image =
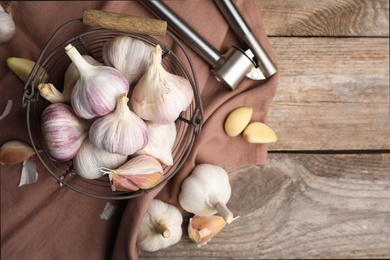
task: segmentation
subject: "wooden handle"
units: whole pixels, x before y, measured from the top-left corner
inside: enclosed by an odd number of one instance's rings
[[[156,36],[165,36],[167,28],[167,22],[162,20],[155,19],[149,18],[145,18],[127,15],[120,14],[98,10],[90,9],[85,9],[83,13],[83,23],[90,26],[102,27],[103,28],[123,31],[126,32],[138,33]]]

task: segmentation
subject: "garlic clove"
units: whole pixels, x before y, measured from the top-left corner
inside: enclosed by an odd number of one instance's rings
[[[74,112],[71,107],[63,103],[51,103],[43,112],[41,118],[41,126],[43,138],[47,148],[48,148],[48,152],[53,159],[61,162],[65,162],[71,160],[75,156],[88,133],[89,122],[78,117]]]
[[[117,106],[113,112],[94,121],[89,130],[89,138],[94,145],[111,153],[115,153],[123,155],[130,155],[134,153],[138,150],[144,148],[148,142],[148,129],[146,123],[133,112],[129,108],[127,104],[129,100],[126,93],[123,93],[117,100]]]
[[[207,244],[211,239],[213,237],[223,229],[227,224],[225,220],[220,216],[213,215],[213,216],[195,216],[191,218],[188,226],[188,234],[190,239],[195,242],[199,246]]]
[[[253,109],[252,107],[239,107],[230,112],[224,123],[224,129],[227,135],[231,137],[234,137],[239,135],[245,128],[248,124],[250,120],[252,115]]]
[[[35,153],[34,149],[25,143],[20,141],[14,140],[5,143],[1,146],[0,151],[0,161],[1,165],[6,165],[17,164],[23,162],[34,155]]]
[[[64,103],[68,103],[70,100],[70,96],[65,96],[59,91],[57,89],[53,84],[49,83],[42,83],[38,85],[38,90],[40,91],[40,95],[47,100],[52,103],[60,103],[58,102]]]
[[[112,180],[113,190],[122,191],[128,191],[127,186],[134,187],[133,184],[137,187],[141,189],[147,189],[151,188],[155,186],[162,180],[163,174],[163,170],[161,164],[157,160],[152,157],[145,155],[140,155],[132,158],[118,168],[113,170],[107,169],[102,169],[102,172],[106,173],[110,175],[110,180]],[[131,184],[127,184],[128,181]]]
[[[89,138],[85,138],[77,154],[73,159],[74,168],[78,175],[84,178],[89,179],[100,179],[103,175],[102,168],[116,168],[120,166],[126,162],[127,156],[117,154],[113,154],[106,151],[95,146],[90,142]]]
[[[144,251],[152,252],[163,249],[175,244],[180,241],[182,234],[182,226],[183,218],[181,212],[173,205],[169,204],[157,199],[153,199],[150,204],[143,218],[137,238],[137,244],[143,252]]]
[[[11,40],[15,33],[16,26],[14,21],[11,15],[7,13],[1,5],[0,6],[0,43],[3,43],[8,41]]]
[[[136,114],[145,120],[151,121],[162,124],[167,124],[175,121],[179,116],[181,112],[186,110],[191,103],[193,98],[193,90],[189,81],[183,77],[167,72],[161,64],[162,60],[162,49],[158,44],[151,53],[151,61],[145,73],[140,79],[134,88],[131,97],[131,107]]]
[[[29,76],[32,71],[35,64],[35,62],[31,60],[23,58],[15,57],[11,57],[7,58],[7,66],[24,82],[26,82]],[[48,80],[49,76],[45,69],[39,66],[36,72],[39,77],[38,78],[38,83],[46,82]]]
[[[85,119],[91,119],[99,116],[103,116],[108,114],[114,110],[116,105],[116,99],[123,93],[128,93],[129,89],[129,85],[126,78],[117,69],[107,66],[94,66],[88,63],[77,50],[73,45],[69,44],[65,47],[65,52],[76,66],[79,74],[79,78],[76,83],[72,91],[71,98],[71,103],[72,107],[78,116]]]
[[[145,72],[149,64],[150,60],[150,54],[153,49],[153,46],[145,42],[138,39],[127,36],[118,36],[113,38],[106,42],[103,48],[102,52],[102,56],[105,63],[106,64],[115,68],[119,70],[127,79],[130,85],[139,80],[139,79]]]
[[[173,161],[172,150],[174,143],[176,139],[176,125],[174,122],[167,124],[160,124],[148,121],[146,123],[148,129],[149,135],[149,140],[146,146],[142,149],[136,152],[137,155],[144,154],[151,156],[155,158],[165,165],[173,165]]]
[[[246,127],[243,133],[243,135],[244,139],[248,141],[250,143],[271,143],[275,142],[279,139],[278,138],[274,131],[267,125],[261,122],[253,122]]]

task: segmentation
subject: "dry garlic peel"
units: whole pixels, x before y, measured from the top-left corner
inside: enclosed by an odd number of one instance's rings
[[[210,216],[219,213],[229,225],[234,219],[233,215],[226,206],[226,204],[229,200],[231,195],[231,187],[229,181],[229,177],[226,171],[222,167],[210,164],[198,164],[193,170],[189,177],[184,180],[181,187],[181,191],[179,195],[179,202],[183,209],[196,215],[203,216]]]
[[[250,121],[252,114],[253,110],[252,107],[240,107],[230,112],[230,113],[226,119],[224,125],[224,129],[227,135],[233,137],[237,136],[243,131]]]
[[[163,170],[161,164],[157,160],[152,157],[145,155],[140,155],[135,157],[134,157],[119,167],[114,169],[109,169],[109,167],[102,167],[101,170],[103,173],[108,174],[112,184],[112,189],[115,191],[132,191],[140,189],[147,189],[151,188],[155,186],[162,180],[163,174]]]
[[[123,93],[128,93],[129,87],[127,80],[119,71],[114,68],[107,66],[94,66],[88,63],[77,50],[75,47],[70,44],[65,47],[65,51],[77,68],[78,69],[79,77],[72,91],[71,98],[71,104],[77,115],[83,118],[88,119],[106,115],[115,109],[116,103],[116,99]]]
[[[22,162],[33,156],[35,153],[34,149],[25,143],[20,141],[14,140],[5,143],[1,146],[0,151],[0,164],[2,165],[6,165],[17,164]]]
[[[85,138],[77,154],[73,159],[73,163],[75,171],[82,177],[88,179],[97,179],[103,176],[103,174],[100,169],[103,167],[108,168],[116,168],[120,166],[126,162],[127,156],[117,154],[113,154],[106,151],[102,149],[97,148],[90,142],[89,138]]]
[[[10,57],[8,58],[7,59],[7,66],[24,82],[26,82],[28,78],[34,67],[35,63],[34,61],[28,59],[15,57]],[[43,67],[38,67],[38,68],[36,72],[38,76],[38,83],[46,82],[49,78],[48,74],[45,69],[41,68]]]
[[[53,159],[61,162],[65,162],[71,160],[75,156],[88,133],[89,124],[87,121],[80,118],[75,114],[71,107],[63,103],[51,103],[43,112],[41,118],[41,125],[43,138],[50,155]]]
[[[6,42],[12,39],[12,38],[15,33],[16,26],[14,21],[10,14],[7,13],[1,5],[0,6],[0,43]]]
[[[191,103],[193,98],[193,90],[189,81],[183,77],[170,73],[164,69],[161,63],[162,61],[162,49],[158,44],[152,52],[150,64],[145,73],[140,79],[134,88],[131,97],[131,107],[136,114],[145,120],[151,121],[162,124],[167,124],[175,121],[179,116],[181,112],[186,110]]]
[[[207,244],[211,239],[213,237],[225,227],[226,221],[220,216],[213,215],[213,216],[195,216],[189,220],[188,231],[189,238],[195,242],[199,246]]]
[[[150,54],[153,49],[153,46],[145,42],[138,39],[127,36],[118,36],[106,42],[103,48],[102,52],[102,56],[105,63],[106,64],[115,68],[119,70],[127,79],[130,85],[138,80],[145,72],[149,64],[150,60]]]
[[[270,143],[275,142],[279,139],[278,138],[274,131],[267,125],[263,123],[259,122],[253,122],[246,127],[243,133],[243,135],[244,139],[251,143]]]
[[[127,104],[129,100],[126,93],[123,93],[117,100],[117,104],[115,110],[106,116],[101,117],[94,121],[89,130],[89,137],[92,143],[97,147],[105,150],[111,153],[115,153],[123,155],[130,155],[145,147],[148,142],[148,129],[146,123],[133,112],[129,108]]]
[[[150,204],[143,218],[137,238],[137,244],[142,251],[147,251],[151,252],[166,248],[180,241],[182,234],[182,226],[183,218],[180,211],[174,206],[157,199],[153,199]]]
[[[162,164],[167,165],[173,165],[173,161],[172,150],[174,143],[176,139],[176,126],[175,122],[167,124],[160,124],[149,121],[146,124],[148,129],[149,135],[149,140],[146,146],[142,149],[136,152],[137,155],[144,154],[149,155],[159,160]]]

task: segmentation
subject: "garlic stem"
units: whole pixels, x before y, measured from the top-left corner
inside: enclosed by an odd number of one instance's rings
[[[222,203],[223,202],[219,202],[216,204],[216,208],[218,212],[224,219],[227,223],[228,224],[229,224],[233,221],[239,217],[234,218],[233,215],[233,213],[227,208],[226,204]]]
[[[170,235],[170,230],[168,229],[164,223],[160,222],[156,222],[154,225],[154,228],[156,232],[157,233],[161,234],[164,238],[169,238],[171,234]]]
[[[72,44],[68,44],[65,48],[65,50],[67,54],[77,68],[79,70],[85,71],[87,68],[93,67],[93,65],[89,64],[82,56]]]

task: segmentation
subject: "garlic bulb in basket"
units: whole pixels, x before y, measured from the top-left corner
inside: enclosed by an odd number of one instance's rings
[[[163,164],[168,165],[173,165],[173,161],[172,150],[174,143],[176,139],[176,126],[175,122],[167,124],[160,124],[148,121],[146,123],[148,129],[149,135],[149,140],[146,146],[142,149],[136,152],[136,154],[144,154],[149,155],[159,160]]]
[[[107,115],[99,118],[91,125],[89,132],[89,137],[92,143],[97,147],[105,150],[111,153],[115,153],[123,155],[130,155],[140,149],[144,148],[148,141],[148,129],[144,121],[133,112],[129,108],[127,104],[129,100],[125,92],[117,100],[117,105],[114,111]]]
[[[117,69],[107,66],[94,66],[88,63],[77,50],[75,47],[70,44],[65,47],[66,53],[70,58],[77,68],[79,73],[79,77],[72,91],[71,100],[71,104],[77,115],[86,119],[90,119],[99,116],[103,116],[113,111],[116,105],[116,99],[123,93],[128,93],[129,89],[129,85],[126,78]]]
[[[103,61],[108,65],[113,67],[119,70],[127,79],[130,85],[138,80],[145,72],[149,64],[150,58],[150,54],[153,49],[153,46],[145,42],[138,39],[127,36],[118,36],[107,41],[104,46],[102,52]]]
[[[163,170],[161,164],[157,160],[152,157],[145,155],[141,155],[132,158],[124,164],[114,170],[112,167],[101,167],[101,172],[108,174],[112,184],[112,191],[135,191],[139,189],[148,189],[153,187],[157,185],[161,180],[163,176]]]
[[[140,79],[134,88],[131,97],[131,106],[134,112],[143,119],[162,124],[167,124],[173,122],[179,117],[180,113],[188,108],[193,98],[193,90],[189,81],[181,76],[170,73],[164,69],[161,63],[162,61],[162,48],[158,45],[152,50],[150,63],[145,73]]]
[[[62,103],[54,103],[46,107],[41,116],[41,124],[43,139],[48,149],[48,153],[56,160],[62,162],[68,161],[75,156],[88,133],[89,124],[87,121],[80,118],[76,115],[70,106]]]
[[[97,179],[103,176],[103,173],[99,170],[103,167],[110,168],[116,168],[120,166],[126,162],[127,156],[117,154],[113,154],[106,151],[95,146],[90,142],[89,138],[85,138],[77,154],[73,159],[73,163],[75,171],[82,177],[88,179]]]

